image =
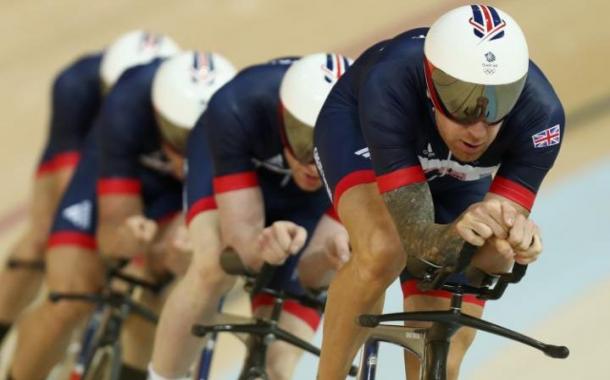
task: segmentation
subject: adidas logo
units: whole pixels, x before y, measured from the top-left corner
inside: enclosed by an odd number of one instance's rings
[[[92,202],[89,200],[85,200],[70,206],[66,208],[62,211],[62,215],[65,219],[69,221],[74,225],[81,229],[86,230],[91,226]]]
[[[358,150],[355,152],[353,153],[359,156],[361,156],[368,159],[370,158],[370,152],[368,147]]]

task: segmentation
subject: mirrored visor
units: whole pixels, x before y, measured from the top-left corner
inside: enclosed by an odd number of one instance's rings
[[[159,112],[155,112],[157,122],[163,141],[167,143],[178,153],[184,155],[186,150],[186,145],[190,129],[180,127],[174,124],[162,116]]]
[[[298,161],[304,164],[308,164],[313,162],[313,134],[314,128],[300,121],[286,109],[282,108],[282,114],[284,125],[284,136],[286,141],[287,147]]]
[[[432,99],[436,107],[448,117],[462,124],[471,124],[479,121],[483,121],[488,124],[496,124],[505,118],[515,105],[524,87],[527,75],[512,83],[497,85],[481,85],[460,80],[435,67],[427,61],[426,75],[433,85],[430,89]]]

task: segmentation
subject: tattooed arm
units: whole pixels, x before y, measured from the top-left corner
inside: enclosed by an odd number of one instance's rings
[[[401,187],[383,194],[384,200],[398,230],[403,247],[408,257],[415,257],[429,263],[441,266],[449,266],[454,265],[463,246],[464,240],[457,231],[453,224],[445,225],[434,223],[434,208],[432,198],[428,184],[424,182]]]

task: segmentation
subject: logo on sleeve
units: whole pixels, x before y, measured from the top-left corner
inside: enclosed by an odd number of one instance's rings
[[[370,159],[371,156],[370,151],[368,147],[364,147],[366,148],[360,149],[354,152],[355,155],[360,156],[367,159]]]
[[[90,200],[85,200],[78,203],[72,205],[64,209],[62,213],[63,217],[79,228],[85,230],[89,229],[91,224],[92,210],[92,204]]]
[[[561,139],[560,125],[558,124],[554,126],[532,135],[533,144],[535,148],[542,148],[551,146],[556,145],[560,143]]]
[[[327,181],[326,177],[322,164],[317,148],[318,147],[314,147],[314,159],[318,170],[327,192],[328,196],[332,203],[333,196]]]

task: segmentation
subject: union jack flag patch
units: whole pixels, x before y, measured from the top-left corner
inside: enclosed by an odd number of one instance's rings
[[[533,144],[535,148],[541,148],[556,145],[560,143],[561,138],[560,125],[558,124],[554,126],[532,135]]]

